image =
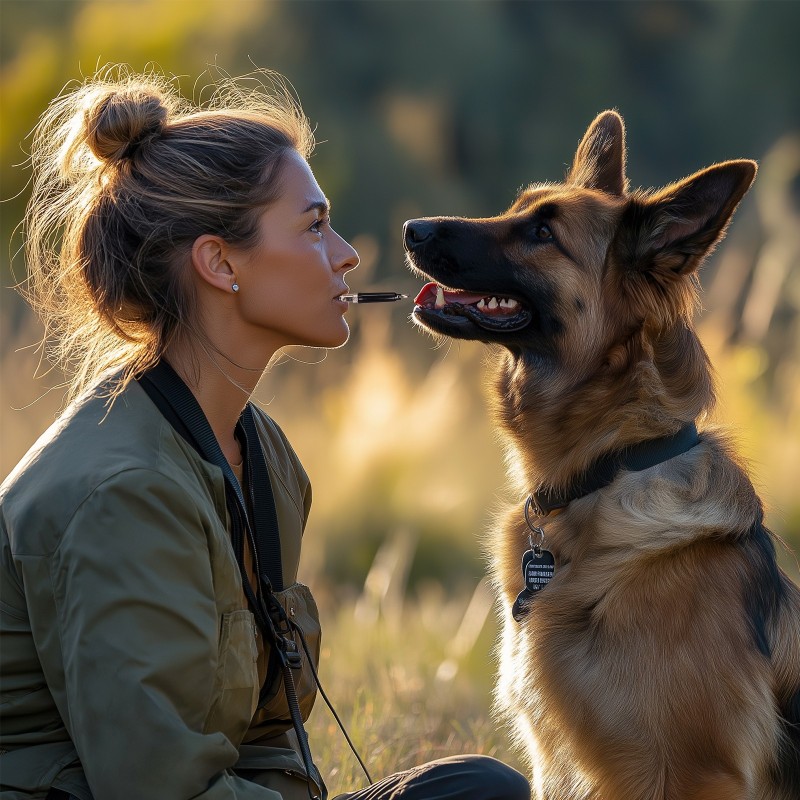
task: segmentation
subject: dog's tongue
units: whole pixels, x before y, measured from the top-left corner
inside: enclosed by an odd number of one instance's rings
[[[435,297],[437,284],[434,282],[428,282],[423,287],[415,298],[414,303],[417,305],[422,305],[429,296]]]
[[[472,294],[458,290],[443,290],[445,302],[450,303],[458,302],[465,305],[478,302],[486,295],[480,294]],[[425,284],[413,302],[417,305],[423,305],[427,302],[435,302],[438,285],[434,282],[430,282]]]

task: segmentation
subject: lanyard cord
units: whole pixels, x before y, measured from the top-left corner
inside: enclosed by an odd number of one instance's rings
[[[298,633],[316,684],[322,697],[331,713],[336,721],[350,748],[371,786],[374,782],[366,766],[361,758],[341,720],[326,694],[320,682],[309,648],[302,630],[296,625],[293,626]]]
[[[197,401],[180,378],[166,362],[162,361],[140,378],[140,384],[174,428],[205,458],[221,468],[225,477],[226,506],[229,512],[231,527],[231,541],[242,578],[243,590],[259,626],[273,644],[267,678],[260,692],[259,704],[263,703],[280,668],[292,722],[309,778],[313,776],[320,782],[319,774],[314,765],[298,702],[292,669],[300,667],[302,663],[294,641],[286,635],[293,631],[298,634],[316,685],[371,785],[372,778],[321,684],[302,629],[288,618],[273,592],[273,587],[283,588],[279,531],[273,492],[250,404],[243,413],[236,431],[244,438],[246,458],[245,478],[254,526],[250,520],[241,487],[223,454]],[[244,535],[249,538],[259,585],[254,592],[244,568]],[[262,503],[256,500],[255,487],[265,487]],[[309,796],[314,798],[309,780]],[[267,570],[261,572],[262,563]]]
[[[320,800],[313,790],[312,780],[322,785],[319,773],[314,765],[298,702],[292,669],[301,667],[301,661],[295,642],[285,634],[291,632],[288,624],[283,632],[279,630],[283,610],[273,592],[273,586],[283,587],[277,512],[268,472],[253,417],[251,405],[247,405],[237,426],[244,438],[250,499],[253,512],[251,521],[240,485],[222,452],[207,419],[193,394],[166,361],[162,361],[139,378],[140,385],[171,424],[204,458],[220,468],[225,478],[226,503],[231,523],[231,542],[240,572],[245,595],[262,632],[273,645],[265,688],[272,687],[268,676],[276,656],[280,663],[287,702],[307,774],[307,786],[310,800]],[[249,537],[255,566],[260,585],[254,591],[244,566],[244,534]],[[273,557],[264,561],[265,572],[261,572],[259,556],[267,552]],[[262,502],[256,502],[253,483],[258,483]]]

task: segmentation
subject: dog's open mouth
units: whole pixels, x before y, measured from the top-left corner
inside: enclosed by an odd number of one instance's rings
[[[434,282],[429,282],[422,289],[415,299],[415,306],[429,313],[450,317],[464,317],[485,330],[504,332],[518,331],[530,324],[533,315],[517,299],[497,294],[482,294],[444,288]]]

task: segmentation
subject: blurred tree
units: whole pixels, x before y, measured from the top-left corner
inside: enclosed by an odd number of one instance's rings
[[[800,4],[750,0],[616,2],[500,0],[426,3],[358,0],[279,2],[267,0],[171,0],[37,0],[3,0],[0,75],[4,111],[0,145],[3,168],[0,195],[7,200],[24,186],[24,173],[6,167],[25,158],[19,147],[36,117],[65,82],[112,61],[126,61],[139,68],[150,62],[183,78],[182,89],[189,94],[208,61],[235,73],[249,71],[252,63],[277,69],[294,82],[324,141],[317,160],[338,202],[339,224],[353,232],[368,230],[389,246],[398,247],[398,218],[411,207],[423,212],[488,213],[507,205],[518,186],[532,179],[559,179],[585,124],[603,107],[618,107],[629,123],[633,183],[660,184],[722,157],[763,155],[784,132],[800,127],[800,96],[794,84],[800,60],[792,38],[800,22]],[[10,216],[18,216],[19,205],[9,205]]]

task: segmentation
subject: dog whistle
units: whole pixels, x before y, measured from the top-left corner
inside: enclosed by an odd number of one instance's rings
[[[344,294],[338,298],[344,302],[353,303],[366,303],[389,302],[395,302],[407,298],[407,295],[394,292],[360,292],[362,293]]]

